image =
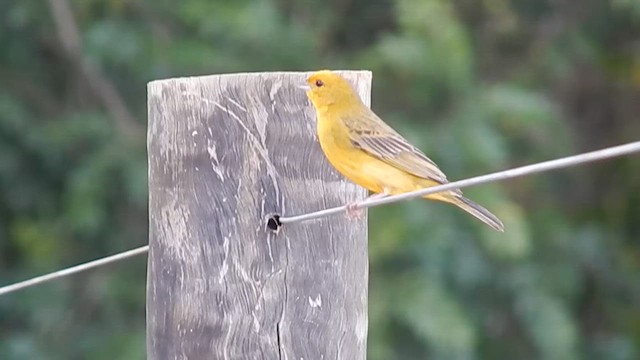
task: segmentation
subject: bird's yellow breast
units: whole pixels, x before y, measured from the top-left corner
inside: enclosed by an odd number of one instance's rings
[[[318,134],[320,145],[328,160],[340,173],[351,181],[375,193],[388,192],[394,194],[417,189],[416,178],[370,155],[364,151],[354,146],[352,140],[349,136],[349,131],[342,119],[331,116],[326,110],[317,109],[318,121]]]

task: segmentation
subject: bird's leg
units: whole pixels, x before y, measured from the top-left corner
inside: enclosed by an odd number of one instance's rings
[[[348,218],[355,219],[359,219],[362,215],[362,209],[358,209],[358,205],[373,200],[383,198],[390,195],[390,191],[385,188],[383,192],[370,195],[367,198],[360,202],[353,202],[346,205],[346,213]]]

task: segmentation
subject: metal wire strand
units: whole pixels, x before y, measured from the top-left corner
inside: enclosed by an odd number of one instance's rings
[[[149,246],[148,245],[96,260],[81,264],[40,276],[10,285],[0,287],[0,296],[9,293],[57,279],[78,273],[126,259],[143,254],[148,252]]]
[[[357,204],[357,208],[368,208],[424,196],[433,193],[509,179],[523,176],[587,163],[630,154],[640,152],[640,141],[625,144],[595,151],[520,167],[432,187],[397,195],[365,201]],[[57,279],[147,253],[149,249],[149,245],[71,267],[6,286],[0,288],[0,295],[6,294]],[[346,205],[296,216],[278,218],[281,224],[287,224],[321,218],[346,211]]]
[[[396,195],[364,201],[356,204],[355,208],[363,209],[415,198],[444,191],[504,180],[547,171],[574,166],[596,161],[635,153],[640,151],[640,141],[630,143],[581,154],[524,166],[467,179]],[[327,216],[344,212],[348,209],[346,205],[301,215],[288,217],[282,216],[279,218],[280,224],[287,224],[321,218]]]

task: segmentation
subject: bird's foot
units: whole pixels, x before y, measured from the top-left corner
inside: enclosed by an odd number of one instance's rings
[[[346,214],[347,218],[354,220],[360,219],[361,218],[363,214],[363,210],[359,208],[358,209],[359,202],[354,202],[346,205]]]
[[[360,219],[364,211],[358,207],[361,204],[368,201],[383,198],[388,196],[391,193],[385,189],[385,191],[381,193],[377,193],[369,196],[361,202],[356,202],[350,203],[346,205],[346,213],[348,218],[353,219]]]

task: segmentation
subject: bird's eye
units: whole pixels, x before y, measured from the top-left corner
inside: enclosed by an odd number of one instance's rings
[[[322,87],[324,85],[323,81],[319,80],[316,80],[315,83],[316,87]]]

